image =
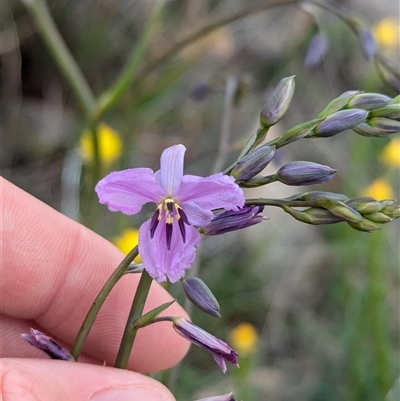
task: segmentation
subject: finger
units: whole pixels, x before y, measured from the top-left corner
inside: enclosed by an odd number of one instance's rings
[[[67,343],[72,343],[89,307],[104,283],[121,260],[123,255],[110,243],[86,228],[62,215],[5,180],[1,180],[2,218],[2,279],[0,283],[2,294],[1,312],[10,316],[36,321],[46,333],[62,339]],[[88,354],[113,364],[139,278],[138,275],[128,275],[120,280],[104,304],[92,330],[84,350]],[[140,371],[155,371],[167,368],[178,362],[187,351],[188,343],[173,331],[167,322],[149,326],[139,331],[128,367]],[[171,296],[157,283],[153,283],[145,308],[149,310],[171,300]],[[186,315],[178,304],[174,304],[164,312],[169,315]]]
[[[158,401],[174,401],[172,394],[163,386],[151,378],[129,371],[72,362],[30,359],[2,359],[2,393],[4,401],[31,401],[35,400],[48,401],[118,401],[135,400]]]

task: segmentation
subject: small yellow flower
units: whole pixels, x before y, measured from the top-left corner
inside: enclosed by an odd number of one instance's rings
[[[390,167],[400,167],[400,139],[399,137],[391,140],[390,141],[385,147],[382,152],[380,156],[380,161],[381,159],[382,163]]]
[[[230,334],[230,344],[241,356],[245,356],[250,354],[255,351],[258,343],[258,336],[256,331],[253,325],[245,322],[241,323],[232,330]]]
[[[382,178],[379,178],[374,181],[362,191],[362,195],[365,196],[369,196],[374,198],[378,200],[391,199],[395,198],[394,197],[394,192],[391,186],[388,181]]]
[[[98,138],[100,159],[105,165],[110,164],[116,160],[121,155],[122,147],[122,142],[118,133],[105,123],[99,123],[97,132]],[[84,160],[88,162],[93,161],[94,155],[92,137],[90,130],[84,130],[80,139],[80,152]]]
[[[112,241],[124,254],[128,254],[133,248],[135,246],[138,244],[138,235],[139,233],[137,229],[129,228],[125,230],[124,230],[121,235],[113,238]],[[141,263],[142,261],[139,254],[134,260],[135,263]]]
[[[386,17],[378,22],[372,29],[374,37],[378,45],[384,48],[396,48],[399,44],[400,40],[399,35],[400,37],[400,21],[393,17]]]

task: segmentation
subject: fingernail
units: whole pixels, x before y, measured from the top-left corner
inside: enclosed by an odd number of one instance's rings
[[[161,392],[153,387],[145,386],[136,386],[134,387],[125,387],[113,388],[99,391],[92,395],[89,401],[127,401],[131,400],[162,401],[172,401],[173,399],[163,392]]]

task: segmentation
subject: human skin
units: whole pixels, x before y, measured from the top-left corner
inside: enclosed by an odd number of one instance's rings
[[[69,219],[4,179],[0,177],[1,231],[1,262],[0,297],[1,326],[0,339],[2,391],[4,401],[56,400],[60,401],[113,400],[174,400],[173,396],[161,384],[137,372],[152,372],[169,368],[178,362],[187,352],[189,344],[173,330],[169,322],[158,323],[139,330],[128,366],[129,371],[111,368],[114,362],[139,277],[134,274],[123,277],[113,290],[102,307],[85,345],[79,363],[49,360],[47,356],[24,341],[19,334],[29,331],[30,327],[36,328],[53,337],[68,349],[72,343],[91,304],[104,283],[123,258],[121,252],[106,240],[85,227]],[[158,283],[153,283],[145,307],[145,311],[173,299]],[[180,306],[175,303],[163,313],[174,316],[188,316]]]

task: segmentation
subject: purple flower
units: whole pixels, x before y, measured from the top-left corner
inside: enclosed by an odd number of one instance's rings
[[[215,337],[201,328],[195,325],[186,319],[181,317],[174,317],[172,320],[175,331],[192,343],[204,349],[210,353],[218,365],[225,374],[226,370],[226,361],[234,365],[238,366],[238,362],[237,360],[238,354],[227,344],[221,340]]]
[[[162,152],[160,170],[155,173],[150,168],[135,168],[111,173],[101,180],[95,188],[101,203],[106,204],[111,211],[120,211],[128,215],[137,214],[145,203],[152,202],[157,205],[154,215],[141,226],[139,232],[139,250],[145,268],[150,275],[160,283],[168,278],[171,282],[175,282],[184,276],[184,271],[189,268],[195,257],[195,247],[200,243],[200,234],[194,226],[206,226],[214,216],[212,210],[222,208],[230,210],[236,210],[244,205],[245,199],[242,191],[234,181],[235,178],[218,173],[207,177],[183,175],[183,161],[186,148],[182,145],[175,145]]]
[[[72,355],[60,345],[57,341],[38,330],[31,328],[29,333],[25,333],[21,334],[24,340],[25,340],[31,345],[40,350],[44,351],[50,358],[54,359],[70,361],[75,361]]]

